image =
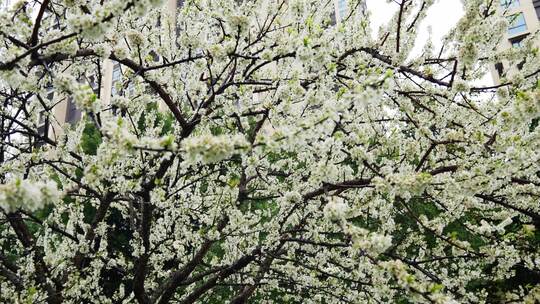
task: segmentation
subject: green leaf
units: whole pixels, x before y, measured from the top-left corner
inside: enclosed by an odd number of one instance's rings
[[[85,154],[96,155],[97,149],[102,142],[102,138],[100,133],[97,127],[92,123],[88,122],[86,124],[81,137],[80,147]]]

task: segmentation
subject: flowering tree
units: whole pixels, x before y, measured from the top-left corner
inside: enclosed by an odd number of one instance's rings
[[[128,303],[222,303],[269,302],[314,303],[438,303],[499,301],[535,303],[540,298],[540,176],[538,164],[540,157],[540,98],[538,34],[529,35],[520,49],[496,51],[508,25],[496,0],[464,0],[465,15],[446,37],[440,50],[428,43],[419,55],[411,54],[418,26],[434,1],[399,0],[397,15],[372,38],[369,28],[369,15],[361,11],[361,1],[349,1],[347,15],[335,26],[333,0],[186,0],[175,14],[155,0],[38,0],[20,2],[0,14],[0,101],[0,136],[0,301],[15,303]],[[511,65],[525,60],[522,70],[509,70],[499,86],[474,86],[492,64],[503,60]],[[71,99],[84,114],[79,123],[59,125],[54,106]],[[111,101],[102,86],[106,59],[119,64],[123,72]],[[39,131],[39,118],[57,126],[49,134]]]

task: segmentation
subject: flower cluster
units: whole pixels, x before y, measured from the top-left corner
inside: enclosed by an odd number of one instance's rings
[[[41,182],[43,181],[32,181],[27,179],[15,178],[4,184],[0,184],[0,207],[6,212],[12,212],[20,208],[25,210],[32,211],[43,208],[46,204],[59,202],[57,201],[63,196],[53,181]]]
[[[347,19],[331,20],[342,1],[314,0],[209,0],[171,1],[154,0],[59,0],[51,1],[22,1],[0,14],[0,135],[0,239],[0,290],[0,303],[107,303],[156,302],[245,303],[439,303],[538,302],[540,191],[540,132],[539,33],[531,33],[520,48],[505,52],[497,47],[507,26],[494,0],[463,0],[464,16],[436,49],[430,41],[419,54],[413,54],[420,25],[438,1],[394,1],[397,12],[373,37],[361,0],[346,1]],[[494,63],[503,61],[505,68],[524,60],[523,70],[509,69],[496,87],[477,84]]]
[[[187,152],[187,159],[193,162],[214,163],[230,157],[238,150],[247,148],[247,142],[242,135],[236,135],[232,136],[226,135],[218,135],[216,136],[208,134],[195,136],[185,139],[182,143],[182,148]]]

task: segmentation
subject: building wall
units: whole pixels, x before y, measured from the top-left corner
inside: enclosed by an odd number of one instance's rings
[[[540,0],[514,0],[516,4],[513,4],[506,10],[505,15],[509,17],[518,15],[522,13],[525,21],[526,28],[522,30],[507,31],[504,38],[499,45],[499,49],[502,50],[508,49],[514,47],[511,42],[515,42],[540,29],[540,25],[539,21],[540,17]],[[491,74],[495,84],[501,84],[501,72],[509,74],[516,71],[517,67],[510,66],[509,62],[503,61],[491,67]]]
[[[113,76],[115,69],[115,63],[109,59],[105,59],[103,63],[102,80],[100,86],[100,90],[101,94],[100,98],[105,108],[111,102],[111,98],[114,94],[114,87],[116,79]],[[63,101],[56,106],[54,110],[54,119],[50,119],[48,135],[52,140],[62,135],[62,125],[69,122],[65,120],[69,116],[67,112],[69,109],[68,101]],[[176,24],[176,12],[178,7],[182,6],[184,0],[167,0],[164,5],[165,5],[168,16],[160,25],[164,27]],[[334,20],[338,23],[344,18],[345,18],[349,11],[348,4],[348,0],[334,0],[335,10]],[[165,109],[166,107],[164,103],[159,103],[159,109]],[[365,10],[365,2],[361,9]],[[254,96],[255,100],[261,97],[259,96]],[[80,117],[84,116],[83,112]]]

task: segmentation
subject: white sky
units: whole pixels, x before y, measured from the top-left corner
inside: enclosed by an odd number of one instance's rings
[[[431,27],[435,46],[440,46],[440,41],[445,34],[456,24],[463,14],[462,4],[460,0],[437,0],[434,5],[429,8],[427,12],[427,17],[421,22],[415,51],[420,51],[427,39],[428,35],[428,27]],[[390,19],[398,9],[398,5],[393,1],[389,3],[385,0],[367,0],[367,6],[372,15],[372,28],[375,34],[379,27]]]
[[[428,37],[428,27],[431,27],[433,43],[436,48],[440,48],[442,37],[447,34],[449,30],[453,27],[463,15],[463,8],[461,0],[436,0],[434,4],[428,9],[426,18],[421,22],[415,47],[411,53],[418,54],[425,44]],[[389,21],[392,16],[397,12],[399,6],[393,0],[389,3],[385,0],[366,0],[367,7],[371,14],[371,18],[373,35],[375,35],[381,25]],[[492,85],[493,81],[489,73],[478,83],[485,85]]]
[[[461,0],[435,0],[435,4],[430,7],[427,12],[427,17],[421,22],[415,47],[412,51],[412,54],[418,54],[422,49],[428,37],[428,27],[431,27],[434,47],[439,48],[442,37],[456,24],[463,14],[463,9]],[[380,26],[388,21],[395,13],[398,9],[398,5],[395,1],[379,0],[366,0],[367,7],[371,14],[371,24],[374,37]],[[485,85],[492,85],[493,81],[489,73],[478,83]],[[10,0],[0,0],[0,2],[6,1]]]

